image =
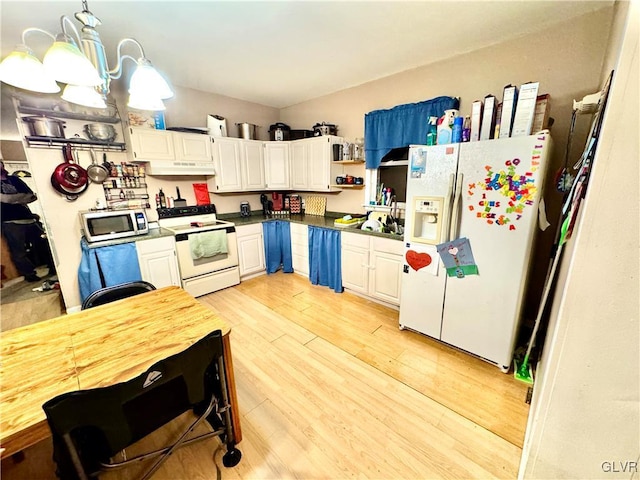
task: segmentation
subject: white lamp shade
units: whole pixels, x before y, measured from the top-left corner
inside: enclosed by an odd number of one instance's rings
[[[133,74],[130,81],[129,93],[133,95],[141,95],[163,99],[171,98],[174,94],[166,81],[150,63],[144,64],[140,62]]]
[[[72,43],[57,39],[47,51],[43,60],[43,65],[53,78],[60,82],[69,84],[85,86],[97,86],[103,83],[103,79],[99,75],[97,70],[85,55]]]
[[[107,108],[104,98],[96,91],[94,87],[73,85],[70,84],[65,87],[61,98],[66,101],[76,104],[94,108]]]
[[[140,110],[153,111],[164,111],[166,108],[164,104],[160,98],[144,94],[136,93],[131,93],[129,99],[128,103],[128,107]]]
[[[30,49],[23,45],[21,45],[0,63],[0,80],[10,85],[27,90],[44,93],[56,93],[60,91],[60,87],[55,81],[53,77],[47,73],[42,63],[38,60]]]

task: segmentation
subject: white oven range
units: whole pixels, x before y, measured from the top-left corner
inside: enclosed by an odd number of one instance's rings
[[[235,285],[240,283],[235,223],[217,220],[215,204],[207,205],[166,208],[158,208],[159,226],[173,232],[176,242],[176,250],[182,285],[185,290],[195,297],[200,296]],[[217,231],[222,229],[226,232],[227,252],[211,256],[193,259],[190,237],[203,233]]]

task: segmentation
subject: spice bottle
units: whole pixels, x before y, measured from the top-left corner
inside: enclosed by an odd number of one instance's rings
[[[166,200],[164,192],[163,193],[162,188],[160,188],[159,191],[159,195],[160,207],[162,208],[166,208]]]

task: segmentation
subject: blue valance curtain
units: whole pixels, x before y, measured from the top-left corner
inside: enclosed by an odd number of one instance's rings
[[[142,280],[135,242],[96,248],[90,248],[84,239],[81,242],[81,261],[78,271],[79,288],[82,302],[92,293],[102,288],[129,282]]]
[[[312,284],[317,285],[328,286],[338,293],[343,291],[341,272],[341,240],[340,231],[312,226],[308,226],[308,231],[309,253],[309,278]]]
[[[365,156],[367,169],[377,169],[383,156],[394,148],[406,147],[411,144],[425,145],[429,116],[441,117],[446,109],[459,109],[459,99],[454,97],[442,96],[422,102],[401,105],[385,110],[376,110],[365,114]]]
[[[275,273],[282,265],[283,273],[293,273],[291,243],[290,226],[289,222],[276,220],[274,221],[263,222],[263,232],[265,255],[266,270],[268,274]]]

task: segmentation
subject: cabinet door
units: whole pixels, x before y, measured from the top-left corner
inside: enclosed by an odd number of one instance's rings
[[[329,191],[331,182],[329,177],[331,157],[331,137],[326,136],[309,140],[308,176],[308,188],[313,191]]]
[[[292,264],[295,272],[307,276],[309,275],[309,258],[308,235],[308,226],[294,223],[290,223],[291,242],[292,260]]]
[[[131,140],[134,158],[137,160],[145,160],[149,161],[156,160],[175,160],[175,155],[173,139],[170,131],[160,130],[156,130],[148,128],[136,128],[130,127]]]
[[[265,175],[264,150],[263,141],[244,140],[241,144],[241,160],[243,187],[244,190],[263,190],[266,188]]]
[[[402,256],[384,252],[372,251],[371,256],[370,285],[370,294],[371,296],[395,305],[400,305],[401,278],[403,265]]]
[[[353,233],[341,232],[341,256],[342,276],[343,286],[354,291],[365,295],[369,295],[369,256],[370,244],[368,236]]]
[[[308,155],[309,149],[308,143],[304,140],[292,141],[290,145],[291,159],[291,188],[295,190],[308,190],[308,179],[309,173],[308,169],[309,153]]]
[[[262,229],[261,224],[242,226],[236,228],[237,232],[237,238],[239,263],[240,277],[265,271],[265,265]]]
[[[176,132],[172,132],[176,159],[184,161],[192,161],[203,162],[212,161],[211,152],[211,144],[210,137],[207,135]]]
[[[219,137],[214,139],[213,144],[213,156],[216,173],[215,177],[207,179],[207,182],[214,192],[233,192],[242,190],[242,178],[240,146],[238,139]]]
[[[167,286],[181,286],[178,264],[177,262],[174,237],[164,237],[156,239],[136,242],[136,247],[142,279],[151,283],[157,288],[161,288]]]
[[[369,251],[367,250],[351,246],[344,246],[341,253],[342,277],[343,286],[354,291],[365,295],[369,295],[369,270],[368,266],[369,258]]]
[[[267,189],[290,189],[290,171],[289,148],[289,142],[265,142],[265,172]]]

